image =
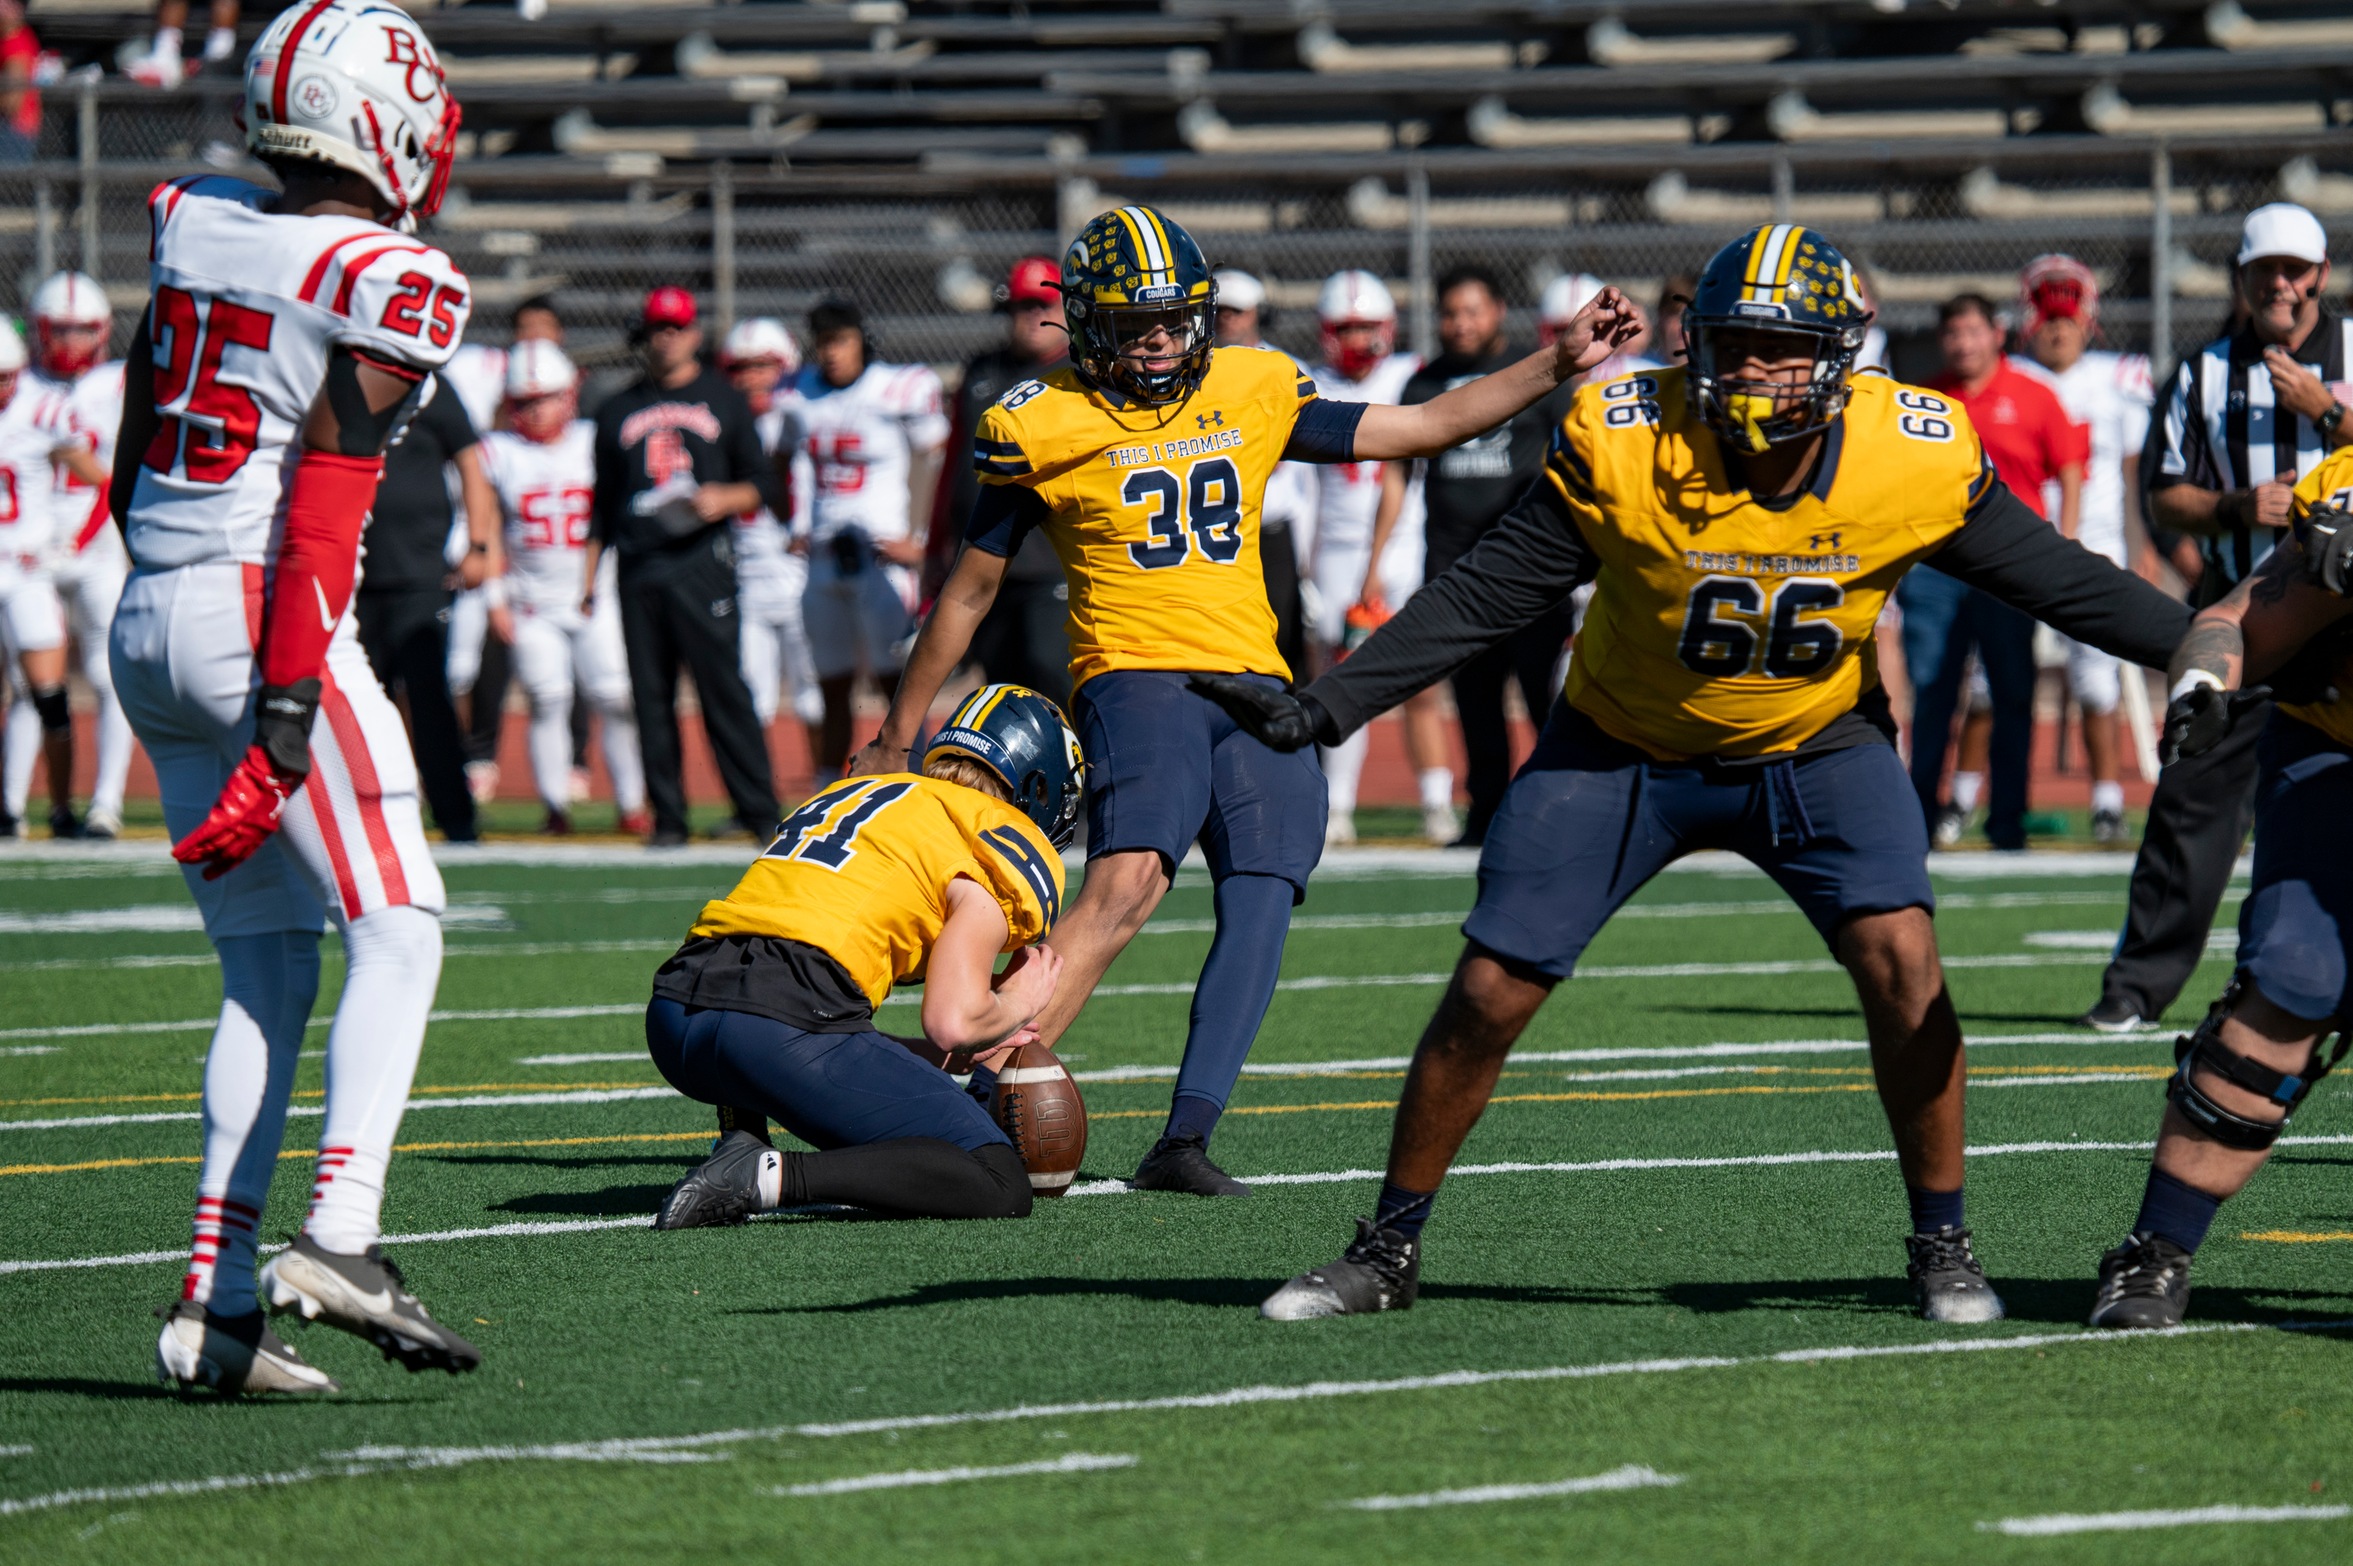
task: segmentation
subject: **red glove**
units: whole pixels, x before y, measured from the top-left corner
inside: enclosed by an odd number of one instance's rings
[[[184,864],[202,864],[204,880],[215,880],[249,859],[278,827],[284,807],[307,774],[287,777],[276,770],[266,749],[258,744],[251,746],[234,771],[205,821],[173,850],[174,858]]]

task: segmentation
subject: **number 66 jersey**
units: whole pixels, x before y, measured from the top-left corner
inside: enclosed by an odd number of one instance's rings
[[[447,256],[422,241],[365,219],[271,213],[273,190],[226,176],[194,176],[165,183],[150,196],[153,372],[158,429],[143,456],[127,513],[126,542],[138,567],[162,569],[212,560],[273,563],[290,468],[286,457],[326,378],[327,355],[340,344],[398,367],[428,371],[442,367],[459,343],[469,310],[469,285]]]

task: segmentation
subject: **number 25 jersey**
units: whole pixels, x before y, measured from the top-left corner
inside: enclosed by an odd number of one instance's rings
[[[469,311],[469,285],[446,255],[415,238],[362,218],[280,215],[269,210],[275,191],[223,176],[192,176],[160,185],[150,197],[154,436],[143,455],[129,509],[126,542],[137,565],[162,569],[215,559],[267,564],[275,559],[293,446],[324,381],[330,351],[345,344],[380,362],[424,373],[444,365],[460,341]]]
[[[1873,631],[1886,600],[1905,572],[1965,524],[1970,506],[1995,482],[1967,416],[1947,399],[1876,375],[1857,376],[1809,484],[1786,504],[1762,504],[1730,475],[1717,437],[1689,412],[1680,367],[1625,377],[1580,391],[1554,440],[1542,475],[1602,564],[1564,688],[1565,699],[1609,733],[1665,761],[1700,756],[1749,757],[1793,750],[1844,714],[1878,683]]]

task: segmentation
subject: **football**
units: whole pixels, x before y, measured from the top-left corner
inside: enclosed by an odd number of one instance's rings
[[[991,1104],[991,1115],[1012,1141],[1027,1170],[1034,1197],[1063,1196],[1081,1165],[1087,1142],[1087,1114],[1081,1092],[1065,1066],[1047,1045],[1033,1043],[1020,1048],[999,1072]]]

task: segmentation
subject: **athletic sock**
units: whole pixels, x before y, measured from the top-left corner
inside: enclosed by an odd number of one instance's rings
[[[633,712],[626,703],[600,709],[599,717],[601,746],[613,790],[616,807],[621,814],[634,814],[645,810],[646,796],[641,750]]]
[[[1418,781],[1421,806],[1425,810],[1450,809],[1453,803],[1455,776],[1450,767],[1436,766],[1420,770]]]
[[[2143,1200],[2134,1226],[2136,1232],[2161,1236],[2193,1254],[2204,1239],[2223,1199],[2194,1188],[2152,1166],[2146,1183]]]
[[[44,749],[40,719],[29,696],[20,690],[10,704],[6,718],[4,739],[0,739],[0,810],[21,819],[27,815],[32,779]]]
[[[1180,1118],[1208,1111],[1208,1129],[1227,1101],[1275,991],[1295,895],[1291,882],[1267,875],[1234,874],[1217,883],[1214,894],[1216,932],[1194,992],[1188,1036],[1175,1087],[1169,1134],[1175,1135]],[[1188,1107],[1187,1098],[1206,1102]]]
[[[1369,748],[1369,732],[1361,729],[1337,747],[1322,748],[1321,756],[1326,777],[1329,812],[1335,818],[1351,817],[1357,805],[1359,782]]]
[[[2120,781],[2096,781],[2092,786],[2091,807],[2095,814],[2108,813],[2121,815],[2124,809],[2124,795]]]
[[[1907,1183],[1906,1192],[1911,1212],[1913,1231],[1917,1234],[1933,1234],[1943,1229],[1964,1227],[1964,1195],[1961,1189],[1944,1192],[1927,1190]]]
[[[1978,772],[1956,771],[1952,777],[1951,790],[1952,807],[1964,814],[1973,813],[1979,801],[1984,783],[1984,775]]]
[[[1430,1215],[1435,1193],[1414,1191],[1385,1181],[1381,1189],[1374,1217],[1375,1227],[1397,1231],[1410,1240],[1417,1240]]]
[[[569,689],[560,689],[543,701],[533,701],[528,732],[528,745],[535,782],[542,804],[552,813],[567,813],[570,808],[571,754],[570,722],[572,705]]]
[[[159,26],[154,35],[150,58],[157,61],[179,58],[182,47],[182,31],[179,27]]]
[[[785,1153],[779,1161],[781,1203],[787,1207],[830,1202],[902,1216],[954,1219],[1024,1216],[1032,1203],[1026,1170],[1014,1150],[1003,1142],[969,1150],[943,1139],[911,1136],[813,1153]]]
[[[337,1254],[360,1254],[381,1238],[380,1216],[390,1152],[406,1105],[440,971],[442,944],[440,921],[434,913],[406,905],[380,909],[350,922],[345,929],[346,977],[327,1045],[325,1117],[311,1207],[303,1231],[321,1248]]]
[[[1206,1144],[1222,1115],[1223,1104],[1194,1093],[1180,1091],[1173,1098],[1169,1115],[1162,1134],[1163,1140],[1194,1139]]]
[[[231,57],[236,51],[238,40],[237,30],[232,27],[215,27],[208,32],[202,58],[208,63],[217,63]]]

